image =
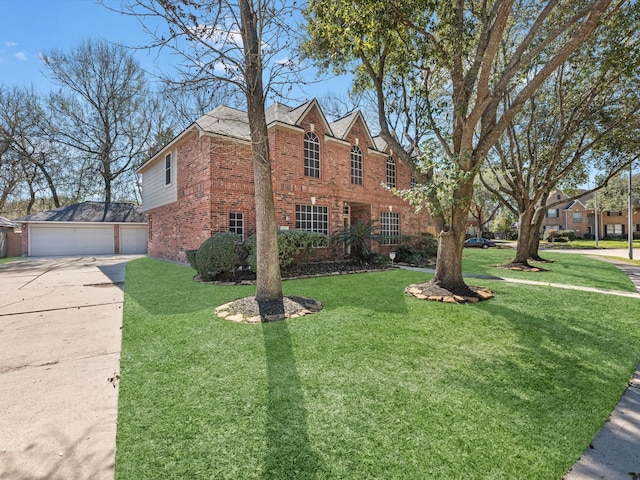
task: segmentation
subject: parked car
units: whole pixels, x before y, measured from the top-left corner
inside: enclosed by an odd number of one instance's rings
[[[468,238],[464,243],[464,247],[475,248],[483,248],[485,249],[491,247],[495,247],[498,245],[494,241],[482,238]]]

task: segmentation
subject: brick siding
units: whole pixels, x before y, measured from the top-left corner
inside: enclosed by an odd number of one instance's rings
[[[387,155],[369,151],[367,128],[360,119],[352,127],[346,139],[340,140],[325,137],[321,113],[314,107],[306,116],[299,128],[278,125],[269,129],[276,218],[279,227],[296,228],[296,204],[328,206],[330,234],[344,227],[345,220],[344,205],[350,206],[350,223],[371,218],[379,220],[381,211],[392,211],[400,214],[400,230],[402,235],[413,235],[434,230],[427,224],[427,214],[416,215],[408,204],[385,189]],[[244,217],[245,237],[255,232],[255,208],[252,155],[249,144],[217,137],[193,133],[176,145],[177,157],[177,201],[148,211],[149,217],[149,235],[148,252],[150,256],[186,262],[186,250],[197,249],[212,233],[229,230],[229,212],[242,213]],[[320,178],[304,176],[304,133],[313,130],[320,140]],[[357,144],[363,152],[363,185],[351,184],[351,147]],[[410,188],[411,176],[407,167],[396,160],[396,184],[399,189]],[[333,256],[339,249],[319,249],[313,257]]]

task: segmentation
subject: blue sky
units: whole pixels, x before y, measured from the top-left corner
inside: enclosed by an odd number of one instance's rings
[[[56,49],[68,52],[74,49],[82,40],[99,38],[130,46],[141,46],[149,43],[149,38],[144,32],[136,19],[113,12],[93,0],[0,0],[0,85],[7,87],[15,85],[33,85],[36,90],[45,92],[54,88],[49,79],[43,76],[43,67],[39,57],[40,53]],[[303,91],[296,95],[302,101],[311,96],[320,96],[330,91],[338,95],[345,95],[350,86],[349,79],[342,78],[329,80],[313,85],[308,92]],[[153,71],[158,67],[167,71],[166,57],[158,57],[154,52],[134,51],[134,56],[146,70]],[[119,9],[120,0],[105,0],[106,4]]]

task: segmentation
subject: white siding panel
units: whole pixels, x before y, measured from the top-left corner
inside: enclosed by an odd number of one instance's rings
[[[147,228],[146,224],[141,226],[120,226],[120,253],[125,254],[147,254]]]
[[[31,225],[29,229],[29,255],[36,256],[73,255],[98,254],[114,254],[114,242],[113,225],[97,225],[81,226],[69,225],[59,226]]]
[[[168,186],[165,183],[165,167],[164,156],[149,167],[142,173],[142,207],[145,211],[177,201],[176,175],[177,173],[175,155],[172,153],[172,184]]]

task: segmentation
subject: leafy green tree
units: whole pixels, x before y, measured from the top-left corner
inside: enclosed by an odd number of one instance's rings
[[[598,194],[598,207],[599,211],[628,211],[629,180],[628,173],[625,175],[620,174],[608,180],[606,184]],[[640,210],[640,174],[634,174],[632,177],[632,203],[634,211]],[[593,200],[590,200],[589,207],[593,208],[594,204]]]
[[[539,234],[546,210],[580,197],[587,192],[571,188],[587,181],[589,169],[596,168],[602,173],[602,181],[606,181],[622,170],[640,149],[640,79],[638,72],[640,65],[640,45],[637,41],[637,29],[640,22],[640,8],[629,3],[604,21],[602,26],[547,80],[510,123],[502,137],[489,154],[486,168],[480,175],[486,187],[504,201],[505,206],[518,216],[518,244],[515,257],[511,263],[520,267],[529,267],[528,259],[543,260],[538,254]],[[566,192],[574,189],[575,195],[556,201],[548,201],[549,194],[560,188]]]
[[[506,209],[502,209],[497,215],[492,224],[492,231],[503,235],[505,239],[508,239],[510,235],[514,230],[513,226],[517,222],[517,218],[510,210]]]
[[[558,67],[583,44],[598,26],[602,17],[615,9],[610,0],[569,1],[497,0],[479,3],[474,1],[438,2],[423,0],[356,0],[347,4],[330,0],[311,0],[308,5],[309,35],[306,52],[323,66],[339,70],[354,69],[359,88],[374,90],[376,95],[381,136],[394,154],[413,168],[420,187],[404,195],[418,204],[426,202],[438,233],[439,247],[435,274],[431,282],[440,287],[472,295],[462,276],[462,251],[475,177],[488,153],[523,106]]]

